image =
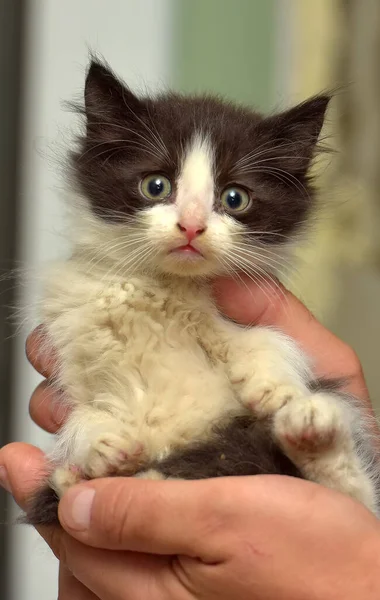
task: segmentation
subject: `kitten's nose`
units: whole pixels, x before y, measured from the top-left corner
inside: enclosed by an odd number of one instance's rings
[[[189,243],[194,239],[203,233],[206,229],[206,227],[200,228],[196,225],[186,225],[186,226],[180,223],[177,223],[177,226],[181,232],[183,232],[186,236]]]

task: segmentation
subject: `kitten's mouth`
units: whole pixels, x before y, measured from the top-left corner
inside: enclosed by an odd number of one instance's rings
[[[198,255],[199,257],[203,257],[202,253],[196,248],[190,244],[185,245],[181,246],[175,248],[171,250],[171,253],[174,253],[178,255],[187,256],[194,256]]]

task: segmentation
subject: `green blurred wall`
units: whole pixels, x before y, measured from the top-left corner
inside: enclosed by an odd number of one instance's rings
[[[174,0],[174,34],[175,40],[174,55],[174,86],[184,92],[193,92],[206,91],[219,93],[229,98],[266,110],[271,107],[273,101],[275,48],[275,8],[276,0]]]

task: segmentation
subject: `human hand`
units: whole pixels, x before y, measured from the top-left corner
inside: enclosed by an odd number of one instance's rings
[[[147,481],[136,479],[104,479],[81,484],[69,490],[60,503],[59,514],[63,529],[46,530],[41,532],[61,562],[62,568],[60,600],[182,600],[290,600],[377,599],[380,582],[380,524],[372,514],[349,498],[309,482],[280,476],[258,476],[251,478],[233,478],[198,481]],[[10,487],[21,506],[33,488],[30,476],[30,465],[38,481],[37,465],[44,466],[43,457],[35,450],[15,445],[3,451],[0,460],[8,469]],[[30,463],[25,464],[26,450]]]
[[[285,291],[285,301],[279,302],[278,295],[269,283],[265,290],[254,289],[252,295],[246,287],[236,288],[236,284],[226,281],[219,281],[217,289],[217,294],[221,307],[233,318],[245,323],[250,322],[276,325],[301,343],[307,352],[315,357],[318,374],[339,376],[345,375],[350,377],[350,389],[365,401],[367,394],[359,362],[352,351],[315,321],[310,314],[293,296]],[[35,420],[48,430],[53,431],[64,416],[57,414],[56,410],[50,411],[46,410],[51,405],[51,390],[44,384],[38,388],[31,401],[31,413]],[[21,498],[22,467],[25,459],[26,446],[12,445],[5,449],[5,460],[1,464],[8,464],[9,479],[15,487],[15,496]],[[38,336],[36,335],[29,340],[29,354],[36,365],[44,375],[49,375],[49,359],[36,352],[38,348]],[[81,585],[72,577],[68,577],[67,572],[63,574],[61,594],[64,599],[62,590],[69,585]],[[43,468],[42,455],[28,451],[30,461]],[[231,486],[235,480],[231,480],[217,483],[227,486],[229,495],[234,499],[234,493]],[[261,485],[256,477],[254,481],[244,479],[244,485]],[[75,597],[82,598],[79,594],[89,593],[82,586]],[[237,501],[235,508],[240,515],[243,507]],[[286,478],[282,478],[276,485],[284,486]],[[126,484],[139,485],[136,480],[129,480]],[[312,485],[305,482],[297,482],[297,487],[307,485]],[[88,556],[89,548],[80,550]],[[60,531],[63,540],[70,540]],[[43,532],[50,542],[54,546],[47,533]],[[270,526],[266,535],[271,536]],[[163,485],[159,482],[151,482],[155,485]],[[103,482],[92,482],[99,486]],[[194,486],[198,481],[186,485]],[[279,599],[289,597],[277,595]],[[40,358],[36,364],[35,355]],[[255,504],[249,505],[253,511]],[[211,481],[203,484],[213,485]],[[324,494],[331,493],[323,489]],[[29,485],[29,493],[33,488]],[[122,598],[130,596],[114,596]],[[326,530],[325,535],[331,534]],[[298,493],[302,497],[303,491]],[[129,562],[132,555],[128,555]],[[310,589],[307,597],[310,598]],[[188,535],[184,529],[183,534]],[[170,482],[164,482],[165,486]]]

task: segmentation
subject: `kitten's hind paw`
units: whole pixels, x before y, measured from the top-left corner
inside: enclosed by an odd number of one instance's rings
[[[72,464],[61,466],[56,468],[51,477],[51,485],[54,489],[59,497],[60,497],[71,487],[78,483],[82,480],[86,478],[84,474],[78,466]]]
[[[379,515],[378,489],[376,477],[372,475],[371,462],[365,462],[358,452],[351,427],[351,423],[342,400],[326,393],[316,393],[297,401],[292,402],[285,406],[275,415],[273,424],[275,436],[284,451],[307,479],[339,491],[359,501],[375,514]]]
[[[133,475],[143,467],[146,462],[146,457],[143,445],[137,442],[133,442],[125,437],[115,434],[108,433],[102,435],[92,443],[82,466],[83,471],[87,477],[91,479],[116,475]]]
[[[341,446],[348,443],[350,439],[343,412],[340,406],[331,396],[322,394],[314,394],[291,402],[279,410],[274,419],[274,427],[275,435],[283,447],[291,451],[309,454],[318,453],[322,451],[332,450],[337,446]]]

